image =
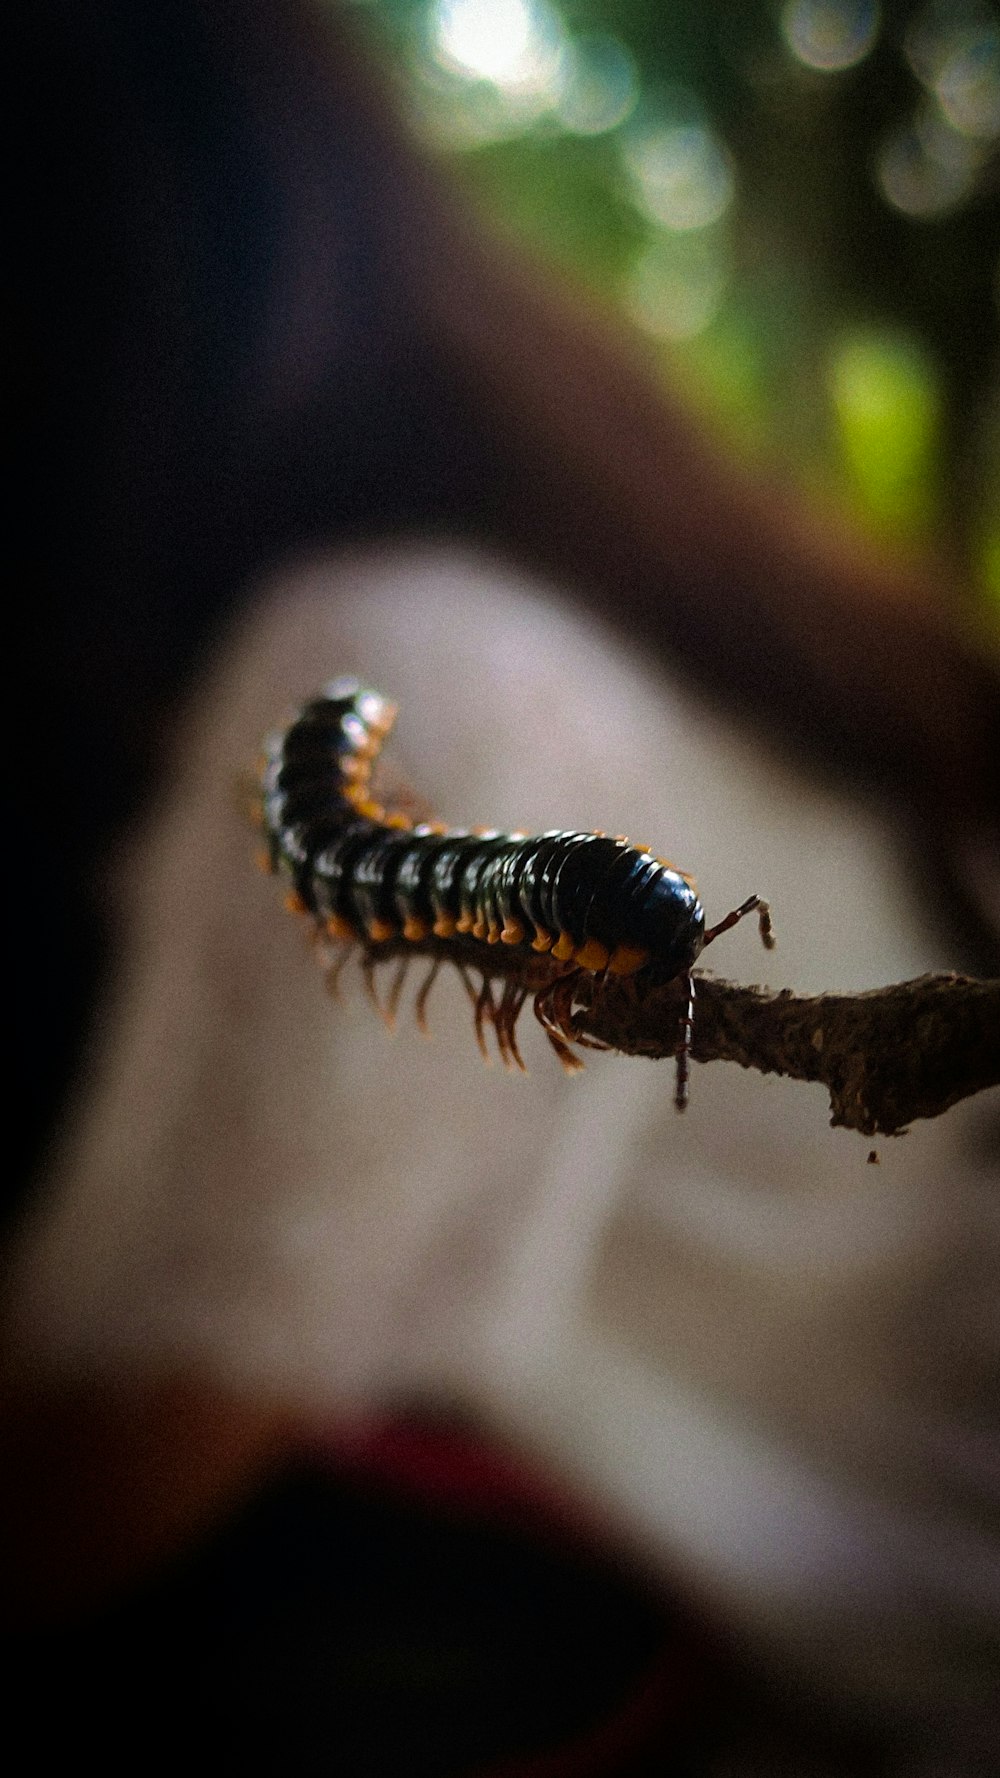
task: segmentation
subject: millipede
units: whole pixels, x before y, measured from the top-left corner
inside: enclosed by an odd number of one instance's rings
[[[574,999],[583,976],[633,976],[646,969],[661,982],[680,978],[684,991],[676,1058],[676,1105],[686,1105],[695,1002],[693,966],[707,945],[755,910],[763,944],[774,945],[768,904],[754,894],[709,929],[692,879],[668,861],[603,832],[552,830],[536,835],[413,821],[402,810],[386,808],[375,799],[371,772],[397,714],[391,701],[351,677],[333,680],[264,743],[256,806],[266,842],[261,864],[287,882],[286,906],[309,917],[319,938],[337,948],[328,975],[334,991],[345,959],[359,947],[366,988],[384,1018],[393,1023],[408,963],[420,955],[430,963],[415,1003],[416,1022],[425,1032],[428,995],[442,962],[455,964],[473,1003],[475,1038],[487,1058],[486,1027],[492,1026],[503,1062],[525,1069],[516,1038],[517,1021],[527,999],[566,1071],[582,1067],[576,1047],[605,1047],[573,1027]],[[374,984],[375,967],[394,958],[400,961],[386,1004],[379,1001]]]

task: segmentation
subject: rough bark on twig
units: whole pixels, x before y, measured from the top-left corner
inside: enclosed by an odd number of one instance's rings
[[[736,984],[698,972],[691,1056],[699,1062],[727,1060],[758,1071],[823,1083],[830,1095],[831,1123],[869,1136],[900,1134],[913,1120],[938,1116],[960,1100],[1000,1084],[1000,979],[981,979],[955,974],[932,974],[866,992],[811,995]],[[581,970],[574,985],[571,1034],[628,1055],[670,1059],[678,1050],[686,992],[682,979],[661,980],[651,968],[629,977],[599,976]],[[414,944],[399,939],[366,948],[372,965],[424,956],[432,960],[464,960],[469,970],[500,980],[514,973],[529,995],[553,980],[551,959],[538,955],[455,940]]]
[[[936,1116],[964,1098],[1000,1083],[1000,982],[943,973],[856,994],[797,995],[791,991],[746,987],[698,974],[692,1054],[697,1061],[730,1060],[750,1069],[824,1083],[830,1095],[832,1124],[870,1135],[897,1135],[914,1119]],[[652,1057],[672,1057],[678,1046],[684,990],[679,981],[657,984],[645,978],[581,978],[574,1017],[577,1030],[624,1053]]]

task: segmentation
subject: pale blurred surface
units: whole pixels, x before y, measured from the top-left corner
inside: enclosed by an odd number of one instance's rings
[[[348,964],[340,1006],[329,999],[302,926],[282,912],[276,884],[257,873],[237,790],[264,733],[331,675],[354,670],[400,703],[390,762],[447,819],[525,829],[583,826],[627,832],[695,873],[710,919],[756,890],[773,904],[781,948],[766,959],[749,930],[729,934],[712,959],[719,974],[804,989],[870,987],[952,964],[922,933],[884,825],[757,751],[553,595],[485,559],[424,551],[316,561],[268,584],[196,695],[164,795],[116,877],[123,886],[118,977],[98,1014],[91,1055],[20,1248],[13,1301],[17,1344],[43,1372],[122,1376],[192,1367],[242,1391],[285,1399],[314,1420],[400,1398],[455,1401],[566,1478],[642,1556],[735,1629],[754,1659],[791,1670],[809,1690],[974,1748],[988,1733],[1000,1635],[996,1397],[1000,1221],[985,1135],[997,1095],[881,1145],[877,1170],[863,1138],[829,1130],[822,1090],[716,1067],[694,1070],[690,1112],[676,1119],[667,1067],[594,1056],[580,1080],[566,1080],[527,1015],[521,1030],[529,1078],[481,1065],[461,984],[442,975],[429,1004],[433,1042],[421,1041],[405,1009],[390,1041]]]

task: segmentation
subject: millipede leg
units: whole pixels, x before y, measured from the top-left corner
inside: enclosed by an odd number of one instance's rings
[[[506,987],[499,1003],[495,1005],[494,1024],[499,1054],[505,1068],[509,1070],[513,1065],[513,1061],[506,1024],[506,1014],[504,1008],[504,1001],[506,997]]]
[[[573,1029],[572,1012],[574,995],[578,979],[578,972],[574,971],[556,980],[551,997],[551,1010],[554,1023],[567,1040],[575,1041],[575,1033]]]
[[[475,1031],[478,1045],[484,1061],[491,1061],[486,1043],[483,1022],[486,1011],[484,997],[489,998],[492,1009],[492,1002],[489,992],[488,978],[484,977],[481,988],[477,990],[472,981],[465,963],[456,961],[456,967],[473,1007]]]
[[[496,1009],[493,1001],[489,977],[484,974],[481,988],[475,1000],[474,1023],[477,1041],[484,1061],[488,1063],[492,1060],[487,1045],[484,1026],[487,1017],[496,1028]]]
[[[340,978],[344,968],[354,949],[353,943],[349,943],[342,946],[338,955],[325,971],[325,984],[332,997],[339,1002],[343,1000],[340,988]]]
[[[494,1004],[494,1015],[493,1019],[499,1053],[505,1068],[510,1069],[512,1065],[512,1059],[508,1042],[505,1020],[506,1016],[504,1003],[506,998],[506,983],[499,1002]]]
[[[383,1007],[378,997],[374,980],[375,961],[371,956],[366,954],[362,961],[362,971],[366,992],[376,1010],[390,1032],[394,1030],[394,1020],[391,1014]]]
[[[394,1030],[395,1026],[401,994],[411,959],[405,955],[401,960],[393,978],[385,1008],[385,1016],[387,1024],[390,1030]]]
[[[573,1075],[582,1071],[584,1065],[580,1059],[554,1029],[547,1024],[543,1025],[549,1041],[556,1053],[564,1070],[568,1074]]]
[[[420,988],[416,998],[414,1010],[416,1024],[421,1033],[428,1038],[431,1034],[427,1022],[426,1010],[428,998],[441,965],[441,958],[435,958]]]
[[[515,1065],[523,1072],[527,1071],[516,1040],[516,1023],[526,998],[526,991],[513,980],[507,979],[496,1014],[496,1027],[502,1055],[507,1066]]]
[[[686,992],[685,1008],[680,1021],[680,1035],[676,1056],[675,1093],[674,1101],[677,1111],[685,1111],[688,1101],[690,1058],[694,1017],[695,989],[694,978],[689,969],[682,978]]]
[[[456,960],[455,965],[474,1010],[478,1000],[478,992],[471,980],[466,965],[462,962]]]
[[[559,978],[542,989],[534,997],[533,1006],[535,1014],[541,1024],[565,1071],[574,1075],[582,1070],[583,1064],[566,1039],[572,1036],[569,1024],[573,988],[579,972],[573,972],[568,976]],[[555,999],[558,990],[562,990],[558,1008]],[[568,988],[569,1006],[564,1005]]]
[[[508,1033],[510,1050],[515,1064],[522,1072],[527,1073],[527,1067],[521,1055],[516,1036],[516,1024],[527,996],[525,990],[519,989],[512,997]]]
[[[533,1001],[533,1010],[536,1018],[543,1027],[547,1035],[551,1033],[552,1027],[551,1020],[547,1004],[551,995],[552,984],[548,984],[535,994]]]

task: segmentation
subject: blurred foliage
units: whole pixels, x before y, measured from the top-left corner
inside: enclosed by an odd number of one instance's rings
[[[1000,16],[980,0],[675,0],[397,0],[357,5],[395,73],[416,126],[456,165],[483,208],[583,279],[656,343],[665,366],[747,451],[767,456],[819,497],[846,503],[871,530],[901,547],[942,549],[984,591],[1000,617],[1000,408],[997,343],[1000,296]]]

